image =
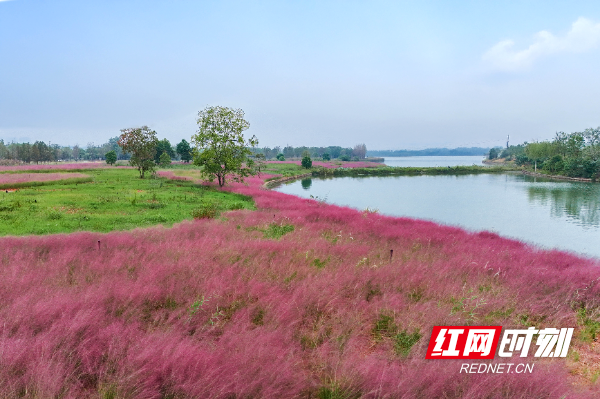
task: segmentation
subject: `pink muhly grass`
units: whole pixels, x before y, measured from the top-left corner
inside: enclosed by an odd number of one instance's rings
[[[15,184],[30,182],[41,182],[52,181],[76,178],[84,178],[90,176],[80,173],[9,173],[2,173],[0,176],[0,187],[8,186]]]
[[[68,163],[46,164],[27,164],[15,166],[0,166],[0,172],[7,171],[21,171],[32,170],[36,171],[51,170],[81,170],[85,169],[108,168],[132,168],[129,166],[113,166],[109,165],[104,162],[78,162],[74,163]]]
[[[195,180],[191,177],[183,176],[178,176],[172,171],[167,171],[161,170],[163,171],[157,171],[157,175],[161,177],[167,178],[173,180]]]
[[[224,398],[235,397],[316,397],[331,392],[364,398],[403,397],[597,397],[597,387],[574,389],[564,361],[536,361],[534,374],[459,374],[460,363],[451,361],[425,361],[424,356],[432,326],[476,324],[523,328],[522,320],[539,327],[579,327],[575,310],[583,308],[593,312],[599,309],[598,262],[555,251],[545,252],[490,233],[474,233],[425,221],[383,216],[298,198],[261,188],[265,178],[251,177],[243,184],[232,184],[225,189],[254,197],[258,211],[235,210],[218,219],[184,222],[170,229],[160,227],[105,234],[89,233],[0,239],[0,387],[0,397],[154,397]],[[404,357],[395,351],[394,334],[400,331],[418,332],[421,337]],[[269,227],[293,225],[294,230],[277,238],[265,238]],[[382,317],[389,319],[388,331],[375,330]]]

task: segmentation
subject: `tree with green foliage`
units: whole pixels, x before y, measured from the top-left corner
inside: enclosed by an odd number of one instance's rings
[[[113,165],[116,163],[117,159],[117,155],[116,151],[112,150],[105,154],[105,159],[107,164],[112,165]]]
[[[520,155],[524,155],[526,142],[525,144],[513,145],[509,146],[508,148],[502,149],[501,153],[497,156],[500,158],[503,158],[507,160],[514,160]]]
[[[207,107],[199,112],[197,122],[199,129],[197,133],[192,136],[192,142],[195,146],[194,164],[202,167],[201,173],[210,181],[217,179],[221,188],[229,177],[235,181],[242,182],[245,177],[256,174],[253,160],[248,157],[253,153],[248,147],[254,147],[259,143],[254,135],[246,141],[242,132],[250,127],[249,122],[245,120],[243,110],[219,106]]]
[[[330,154],[328,153],[324,153],[322,157],[323,160],[326,161],[330,161],[331,157],[330,159]]]
[[[548,158],[554,154],[556,150],[552,143],[548,142],[535,142],[533,143],[528,143],[525,149],[525,153],[529,159],[534,160],[534,171],[537,171],[537,163],[542,161]]]
[[[552,173],[559,173],[563,171],[564,167],[564,163],[562,155],[558,154],[556,154],[550,158],[545,161],[544,160],[543,169]]]
[[[285,157],[283,153],[279,153],[276,158],[279,161],[285,161]]]
[[[156,148],[158,141],[155,131],[146,126],[138,128],[132,128],[122,129],[118,144],[124,152],[131,154],[130,165],[137,168],[141,178],[144,178],[145,172],[150,172],[154,171],[155,165],[154,159],[156,152]]]
[[[310,169],[312,166],[312,160],[308,151],[304,151],[302,155],[302,157],[301,164],[303,168]]]
[[[289,146],[284,147],[283,152],[283,153],[286,158],[290,158],[294,157],[295,154],[294,147],[287,145]]]
[[[168,139],[164,138],[166,139],[159,140],[156,145],[156,152],[154,158],[155,162],[160,165],[160,157],[161,157],[163,153],[167,153],[169,157],[169,159],[175,158],[176,155]]]
[[[573,133],[568,136],[566,143],[566,152],[568,157],[576,158],[581,156],[583,150],[585,146],[585,139],[582,133]]]
[[[498,158],[499,152],[498,148],[491,148],[488,155],[488,159],[492,160]]]
[[[188,162],[192,160],[192,149],[189,143],[184,139],[183,138],[181,142],[177,144],[176,149],[177,154],[180,156],[181,160],[187,163]]]
[[[160,157],[159,160],[159,165],[164,168],[168,167],[171,163],[171,158],[167,152],[163,152]]]
[[[36,162],[37,165],[40,162],[45,162],[54,161],[54,152],[45,142],[41,141],[36,141],[31,147],[30,153],[31,161]]]

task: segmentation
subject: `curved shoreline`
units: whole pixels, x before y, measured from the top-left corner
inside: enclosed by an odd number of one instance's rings
[[[305,178],[308,177],[312,177],[312,172],[294,176],[281,177],[266,182],[261,186],[266,189],[271,189],[280,185],[287,182]]]
[[[343,177],[348,176],[353,177],[358,176],[354,173],[327,173],[323,174],[318,171],[312,171],[301,175],[282,177],[268,181],[263,184],[263,188],[268,189],[272,189],[284,183],[309,177],[323,177],[323,175],[330,177]],[[533,177],[547,178],[552,179],[559,180],[580,182],[595,183],[595,181],[589,178],[582,178],[559,175],[549,175],[536,172],[532,172],[525,170],[521,170],[520,172],[525,175]],[[495,170],[491,170],[487,173],[514,173],[519,171],[517,170],[507,170],[501,171]],[[486,171],[473,171],[473,174],[486,173]],[[398,174],[391,173],[383,175],[393,176]],[[414,173],[405,173],[405,175],[414,175]],[[433,168],[418,168],[420,169],[435,169]],[[420,174],[427,174],[422,170]],[[468,174],[463,172],[458,174]],[[373,175],[377,176],[379,175],[373,174]],[[413,169],[418,169],[416,168],[410,168]]]
[[[370,168],[345,168],[325,169],[321,168],[314,169],[309,172],[293,176],[283,176],[279,178],[275,178],[263,184],[263,188],[270,189],[288,181],[292,181],[309,177],[346,177],[369,176],[383,177],[388,176],[407,176],[430,175],[447,175],[486,174],[492,174],[512,172],[517,172],[518,170],[508,168],[496,167],[463,166],[445,167],[389,167]]]

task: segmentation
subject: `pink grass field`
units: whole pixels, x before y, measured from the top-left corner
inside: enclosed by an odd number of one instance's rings
[[[12,174],[8,173],[0,174],[0,186],[6,186],[11,184],[15,184],[31,182],[41,182],[61,180],[75,178],[84,178],[90,176],[80,173],[30,173],[32,174],[24,173],[16,173]]]
[[[576,327],[571,353],[593,354],[593,345],[583,340],[583,328],[575,310],[586,309],[586,315],[598,319],[600,263],[557,251],[541,251],[488,232],[475,233],[418,220],[394,218],[316,202],[262,189],[263,179],[250,178],[247,185],[233,184],[226,189],[254,197],[258,211],[230,211],[221,218],[183,222],[170,229],[159,227],[123,232],[0,238],[0,397],[51,398],[520,398],[594,398],[600,394],[593,377],[595,366],[571,358],[548,361],[536,360],[533,374],[459,374],[461,361],[424,359],[433,325],[500,325],[504,327]],[[391,335],[373,329],[380,315],[388,315],[399,330],[423,335],[406,356],[396,353]],[[263,231],[272,225],[293,225],[295,230],[278,239],[265,238]]]
[[[0,166],[0,172],[9,171],[19,171],[30,170],[34,171],[51,170],[63,170],[84,169],[107,168],[112,168],[116,167],[121,168],[132,168],[129,166],[113,166],[109,165],[104,162],[76,162],[72,163],[43,164],[29,164],[14,166]]]

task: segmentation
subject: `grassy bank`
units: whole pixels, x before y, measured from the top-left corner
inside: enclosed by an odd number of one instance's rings
[[[262,189],[264,178],[250,178],[247,185],[235,184],[215,194],[252,197],[257,210],[241,209],[223,213],[221,217],[182,222],[170,228],[154,227],[137,231],[0,238],[0,397],[124,398],[129,397],[162,398],[481,398],[591,398],[599,396],[596,337],[600,334],[599,263],[556,251],[541,251],[487,232],[474,233],[429,222],[391,217],[325,204]],[[433,325],[498,325],[508,328],[576,327],[568,359],[496,358],[493,362],[536,363],[533,374],[460,374],[461,361],[424,359]],[[182,178],[194,179],[197,171],[173,171]],[[172,187],[165,182],[155,192]],[[172,184],[191,184],[185,181],[174,180]]]
[[[429,175],[458,175],[492,173],[503,173],[522,170],[520,168],[511,166],[503,166],[489,167],[473,165],[469,166],[439,167],[393,167],[383,166],[375,164],[371,167],[346,167],[346,163],[333,164],[329,164],[325,166],[316,166],[310,169],[305,169],[294,163],[282,163],[268,162],[263,172],[273,175],[266,178],[267,186],[272,187],[287,179],[295,177],[301,177],[309,173],[313,176],[318,177],[342,177],[373,176],[406,176]]]
[[[0,174],[11,173],[45,173],[68,172],[80,172],[87,171],[91,169],[112,169],[116,168],[127,169],[132,169],[123,161],[118,161],[118,166],[111,166],[103,162],[85,162],[63,163],[41,164],[29,164],[9,166],[0,166]]]

